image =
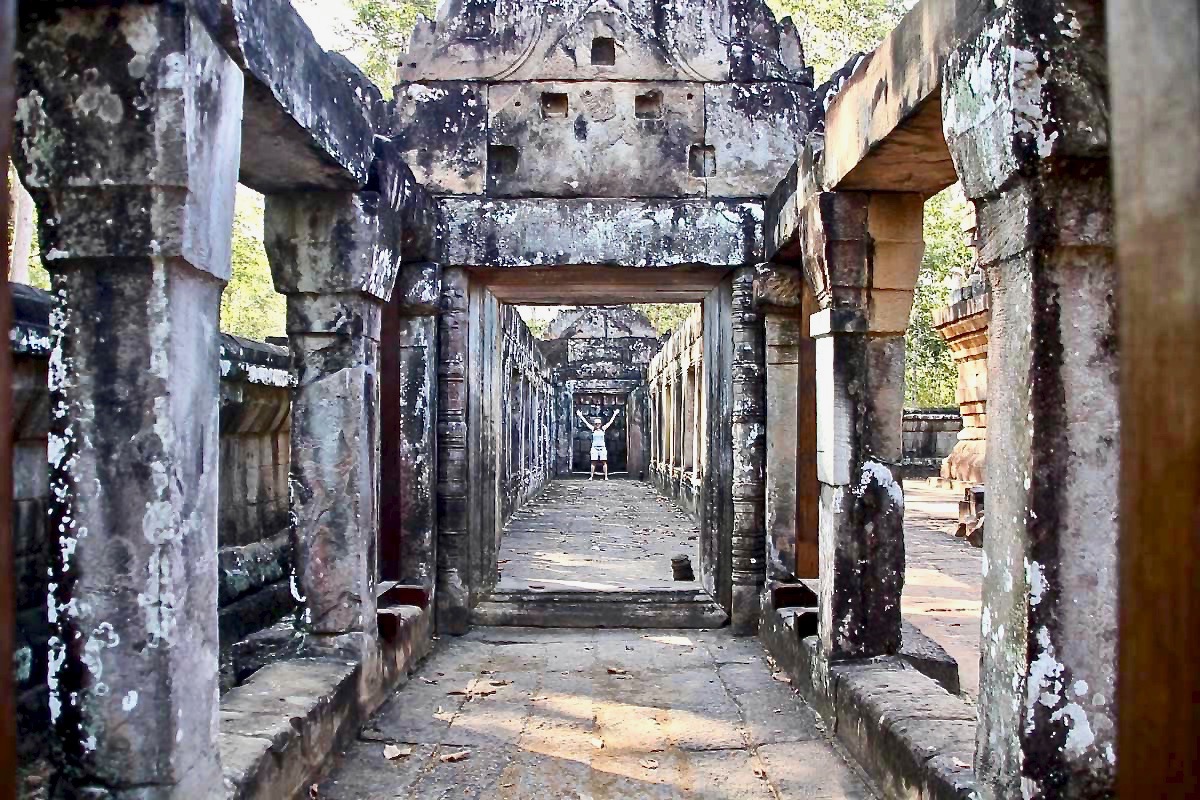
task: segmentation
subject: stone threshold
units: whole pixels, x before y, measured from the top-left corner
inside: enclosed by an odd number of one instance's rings
[[[759,635],[778,666],[889,798],[929,800],[974,800],[977,796],[973,767],[976,727],[976,708],[918,668],[918,663],[928,665],[929,653],[913,662],[905,655],[829,664],[820,654],[817,636],[800,636],[798,608],[765,611]],[[955,665],[953,685],[957,685],[957,669]],[[906,646],[911,633],[905,628]],[[944,664],[936,669],[944,675]]]
[[[709,595],[703,591],[662,589],[641,591],[553,591],[523,590],[495,592],[473,609],[471,620],[473,625],[499,627],[574,628],[697,629],[719,628],[728,623],[728,613]]]
[[[404,682],[432,647],[432,613],[416,606],[392,606],[379,610],[381,637],[377,640],[360,634],[341,643],[350,647],[328,655],[315,654],[272,663],[253,674],[246,682],[226,693],[221,699],[219,744],[227,799],[232,800],[274,800],[308,796],[309,787],[318,782],[338,752],[350,743],[371,714]],[[362,657],[344,657],[353,653],[353,645],[364,643]]]

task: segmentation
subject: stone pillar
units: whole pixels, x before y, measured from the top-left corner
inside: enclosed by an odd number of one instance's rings
[[[287,324],[296,386],[292,399],[290,488],[296,587],[303,610],[300,628],[317,637],[376,632],[376,559],[379,524],[378,490],[380,462],[379,417],[379,342],[382,306],[391,297],[396,265],[376,256],[392,221],[378,193],[306,193],[267,196],[265,241],[277,290],[288,297]]]
[[[766,478],[765,508],[767,581],[792,581],[796,579],[797,547],[797,509],[798,493],[803,489],[798,485],[797,464],[798,452],[799,394],[797,390],[800,380],[799,367],[803,336],[803,323],[798,313],[789,314],[775,312],[765,314],[766,374]]]
[[[947,342],[958,372],[956,395],[964,426],[958,435],[958,442],[949,456],[942,463],[941,478],[981,485],[985,481],[987,430],[988,354],[991,296],[986,281],[980,279],[952,292],[949,306],[934,311],[934,326]]]
[[[923,251],[922,234],[923,197],[907,194],[828,193],[815,196],[805,211],[809,232],[806,243],[810,275],[816,278],[817,300],[825,309],[811,316],[810,333],[815,340],[817,424],[817,474],[819,482],[820,634],[823,653],[828,659],[863,658],[895,653],[901,645],[901,598],[905,565],[903,533],[904,497],[898,476],[903,458],[904,337]]]
[[[985,538],[979,733],[975,767],[983,798],[1023,796],[1107,797],[1113,792],[1117,613],[1117,552],[1119,475],[1118,360],[1108,147],[1108,92],[1102,3],[1059,0],[1010,3],[975,40],[963,44],[950,58],[944,71],[944,130],[957,171],[978,215],[979,259],[992,288],[987,483],[987,534]]]
[[[756,634],[759,615],[759,598],[766,574],[766,556],[764,508],[766,448],[765,441],[764,331],[762,318],[754,309],[754,267],[742,267],[734,273],[732,314],[733,328],[732,411],[733,468],[732,599],[731,627],[735,636]]]
[[[425,587],[432,597],[436,572],[436,516],[437,331],[442,289],[441,268],[435,263],[407,265],[399,276],[393,300],[397,313],[394,321],[393,342],[383,342],[394,353],[397,393],[393,400],[396,408],[383,410],[398,417],[395,428],[394,479],[386,471],[381,491],[396,493],[392,516],[381,529],[399,540],[391,543],[380,542],[395,553],[395,564],[382,578]]]
[[[444,271],[438,334],[438,415],[437,444],[438,450],[437,501],[438,530],[437,537],[437,626],[440,631],[460,636],[468,631],[470,610],[467,481],[468,471],[467,442],[468,387],[466,383],[469,341],[469,281],[466,271],[460,268],[451,268]]]
[[[41,212],[43,252],[53,285],[50,440],[51,515],[59,532],[47,606],[54,632],[50,642],[50,715],[56,730],[59,792],[80,797],[210,798],[224,795],[218,752],[217,500],[218,496],[218,331],[220,294],[229,274],[233,206],[240,154],[242,75],[188,8],[174,5],[142,4],[44,11],[25,3],[19,66],[15,161]]]

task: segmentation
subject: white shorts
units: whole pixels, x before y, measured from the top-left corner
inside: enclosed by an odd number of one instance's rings
[[[607,461],[607,452],[606,448],[591,448],[591,461],[595,462],[598,461]]]

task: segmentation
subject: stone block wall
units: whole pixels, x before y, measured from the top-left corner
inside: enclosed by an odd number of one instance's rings
[[[906,478],[937,475],[941,469],[945,460],[952,454],[959,442],[959,436],[963,426],[963,417],[953,409],[935,410],[905,410],[903,421],[903,438],[904,472]]]
[[[291,566],[288,499],[290,380],[287,348],[222,335],[220,345],[219,621],[223,657],[227,658],[234,643],[282,619],[295,608],[290,586]],[[18,716],[23,742],[30,752],[41,746],[39,734],[48,728],[48,641],[52,631],[47,620],[48,570],[55,551],[49,514],[50,487],[47,452],[50,411],[48,369],[51,352],[49,321],[53,301],[47,292],[14,284],[14,325],[9,337],[14,361],[14,526],[19,610],[15,667],[19,686]]]
[[[991,317],[991,291],[986,281],[981,278],[952,292],[949,306],[934,311],[934,326],[947,342],[958,371],[956,398],[961,410],[962,426],[952,451],[945,456],[941,466],[941,478],[981,485],[985,480],[986,472],[989,328]]]
[[[503,305],[500,314],[501,336],[502,447],[501,462],[504,476],[503,481],[502,513],[504,520],[542,491],[554,475],[553,440],[553,395],[549,365],[536,340],[514,306]]]
[[[702,315],[698,310],[677,328],[651,363],[647,375],[650,396],[651,438],[650,476],[655,485],[696,519],[701,515],[702,493],[707,465],[707,404]]]

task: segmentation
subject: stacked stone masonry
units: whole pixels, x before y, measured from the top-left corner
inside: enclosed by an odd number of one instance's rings
[[[288,0],[166,2],[20,4],[14,163],[38,208],[51,298],[19,292],[13,421],[23,725],[49,732],[61,790],[70,796],[293,797],[304,791],[442,634],[463,634],[495,586],[503,522],[557,475],[576,467],[577,410],[623,410],[624,457],[698,522],[698,583],[741,636],[759,633],[793,681],[890,797],[1111,797],[1115,776],[1119,407],[1105,4],[1092,0],[921,0],[878,47],[814,90],[797,29],[756,0],[671,0],[662,4],[543,0],[444,0],[434,21],[418,20],[391,101],[344,58],[324,52]],[[963,427],[945,470],[988,487],[978,712],[949,694],[945,660],[923,658],[902,625],[906,438],[903,387],[905,337],[924,248],[923,200],[958,180],[976,209],[978,263],[988,290],[966,289],[937,320],[960,366]],[[266,243],[276,289],[287,298],[287,349],[220,336],[219,298],[229,278],[234,192],[239,181],[266,194]],[[534,341],[513,303],[604,305],[662,301],[702,304],[662,347],[642,319],[616,308],[558,321],[548,342]],[[230,639],[254,639],[259,669],[247,678],[235,660],[222,698],[221,654]],[[294,625],[267,627],[295,605]]]
[[[991,316],[991,294],[985,281],[979,280],[954,291],[947,307],[934,311],[934,326],[947,342],[958,372],[956,395],[962,417],[962,427],[957,443],[942,463],[940,474],[943,479],[972,484],[985,483],[986,472],[989,325]]]

